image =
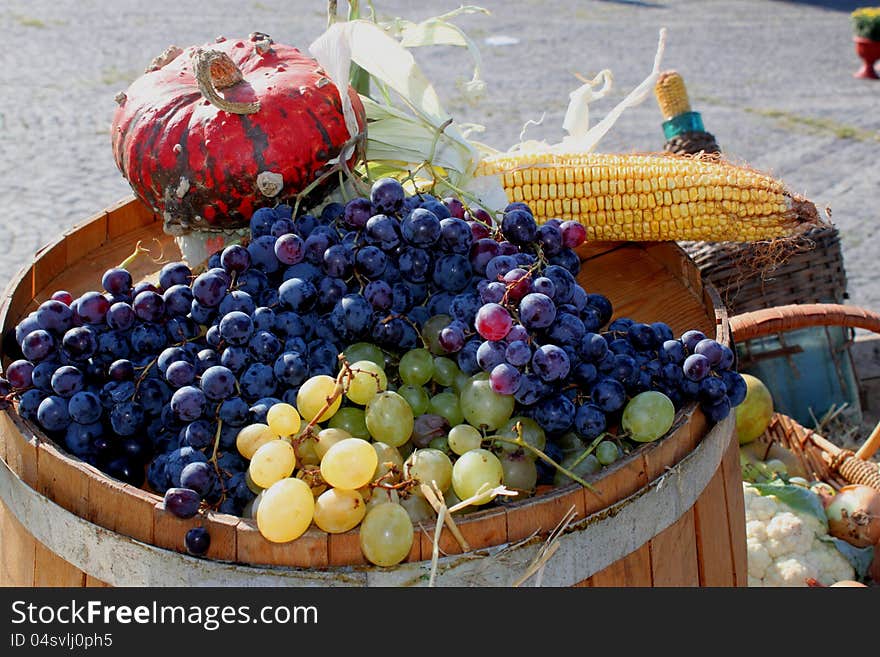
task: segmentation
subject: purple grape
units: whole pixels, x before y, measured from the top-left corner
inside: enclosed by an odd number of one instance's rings
[[[500,303],[503,299],[507,289],[505,284],[499,281],[495,281],[491,282],[487,282],[480,293],[481,300],[485,303]]]
[[[248,343],[248,350],[258,362],[272,363],[280,353],[283,346],[281,342],[273,333],[266,331],[256,331]]]
[[[464,255],[468,255],[474,239],[471,229],[467,222],[462,220],[462,218],[454,216],[449,218],[445,218],[440,221],[440,229],[439,247],[445,251]]]
[[[724,355],[722,345],[713,339],[707,338],[698,342],[693,348],[693,353],[703,355],[708,359],[710,366],[714,367],[720,364]]]
[[[201,502],[201,498],[197,492],[187,488],[177,487],[167,489],[164,495],[164,505],[165,509],[177,517],[185,519],[190,518],[196,515],[199,509]]]
[[[159,272],[159,285],[163,290],[167,290],[176,285],[190,285],[192,278],[192,270],[183,262],[172,262],[164,265]]]
[[[555,286],[552,280],[543,276],[539,276],[532,281],[532,292],[543,294],[552,300],[555,293]]]
[[[137,317],[143,321],[148,322],[160,322],[165,313],[165,303],[163,298],[160,294],[150,291],[142,291],[133,300],[132,307]]]
[[[399,213],[402,209],[406,195],[403,187],[400,182],[393,178],[387,177],[376,179],[371,188],[370,195],[370,200],[374,213],[389,214],[394,214]]]
[[[551,299],[545,295],[538,293],[529,293],[522,298],[519,308],[520,320],[523,325],[528,329],[534,329],[547,328],[552,324],[556,317],[556,307]]]
[[[33,386],[33,374],[35,367],[33,363],[28,360],[20,359],[13,362],[8,366],[5,374],[7,382],[14,388],[18,390],[23,390]]]
[[[220,335],[224,341],[231,345],[241,346],[247,344],[253,333],[253,322],[250,316],[240,311],[232,311],[224,316],[220,322],[219,327]]]
[[[578,221],[568,220],[561,223],[560,228],[562,236],[562,241],[564,246],[570,248],[576,248],[580,246],[586,241],[587,235],[586,228]]]
[[[293,265],[303,261],[305,250],[305,245],[303,239],[295,234],[287,234],[279,237],[276,241],[273,248],[277,258],[283,265]]]
[[[706,339],[706,335],[701,331],[694,329],[685,332],[681,335],[680,339],[688,353],[694,353],[694,349],[701,340]]]
[[[76,361],[86,360],[95,354],[97,349],[97,343],[95,332],[89,328],[84,326],[82,327],[74,327],[66,332],[62,340],[62,352],[70,359]],[[33,361],[33,357],[27,359]]]
[[[498,365],[505,362],[506,342],[488,340],[481,343],[476,352],[476,360],[479,367],[486,372],[490,372]]]
[[[568,430],[573,425],[576,411],[574,404],[565,395],[550,395],[538,402],[532,412],[533,419],[548,433],[562,433]]]
[[[171,363],[168,367],[165,373],[165,379],[172,387],[177,388],[192,384],[195,378],[196,373],[195,366],[190,362],[181,360]]]
[[[196,461],[186,464],[181,471],[180,479],[181,487],[190,489],[195,491],[199,496],[203,498],[209,495],[217,482],[217,476],[213,466],[207,462]]]
[[[592,441],[604,432],[607,426],[607,419],[605,413],[599,406],[591,403],[587,403],[578,407],[576,412],[574,421],[576,430],[581,439],[585,441]]]
[[[62,336],[66,331],[73,327],[74,314],[69,306],[57,300],[47,300],[40,305],[35,314],[36,327]],[[26,323],[24,321],[18,326],[22,326]]]
[[[76,302],[76,312],[87,324],[99,324],[104,323],[110,303],[103,295],[97,292],[87,292],[79,297]]]
[[[191,386],[184,386],[175,391],[171,398],[170,403],[172,412],[177,419],[184,422],[189,422],[199,419],[203,414],[206,404],[206,398],[203,392],[198,388]]]
[[[133,283],[131,274],[126,270],[122,268],[112,268],[104,272],[102,279],[102,287],[109,293],[115,295],[127,295],[131,291]]]
[[[474,272],[479,275],[484,276],[489,262],[499,254],[499,245],[495,240],[487,237],[479,239],[473,242],[469,254],[470,263]]]
[[[686,378],[694,382],[698,382],[704,379],[709,373],[711,369],[711,364],[708,358],[701,354],[692,354],[685,359],[682,366],[683,372]]]
[[[727,396],[727,388],[721,377],[711,376],[707,376],[700,381],[700,387],[698,395],[701,402],[711,404],[717,403]]]
[[[328,276],[332,277],[345,279],[351,276],[354,263],[354,257],[352,252],[346,246],[339,244],[328,247],[323,254],[323,263],[324,269]]]
[[[51,386],[56,395],[65,398],[69,398],[83,389],[85,383],[82,371],[75,366],[65,365],[57,369],[51,378]]]
[[[517,390],[520,384],[522,375],[518,369],[509,363],[500,363],[493,368],[490,374],[490,385],[493,391],[499,394],[506,395],[513,395]]]
[[[536,240],[540,244],[545,257],[553,256],[561,252],[563,248],[563,236],[560,228],[552,224],[545,223],[538,228]]]
[[[729,370],[721,371],[721,376],[726,388],[729,401],[731,406],[737,406],[742,403],[745,398],[747,391],[747,384],[741,374]]]
[[[398,261],[398,265],[402,278],[411,283],[422,283],[426,281],[432,266],[431,257],[428,251],[424,249],[413,247],[404,250],[400,255]]]
[[[251,267],[261,270],[267,274],[271,274],[277,271],[280,267],[280,263],[275,254],[275,246],[277,239],[270,234],[266,234],[252,239],[246,247],[250,257]],[[329,244],[325,244],[320,250],[321,254]]]
[[[728,398],[725,396],[718,401],[713,403],[701,403],[700,407],[709,423],[716,423],[721,421],[727,417],[731,410],[731,404]]]
[[[385,272],[387,264],[387,257],[381,249],[375,246],[366,246],[361,248],[356,252],[355,259],[355,264],[357,271],[368,279],[375,280]]]
[[[509,333],[505,336],[505,340],[509,343],[516,341],[523,341],[527,342],[530,340],[530,336],[526,328],[520,324],[514,324],[511,328]]]
[[[644,323],[633,323],[627,330],[627,338],[634,347],[639,351],[649,350],[654,348],[658,345],[657,335],[654,329],[651,325]]]
[[[503,276],[513,269],[517,267],[517,263],[514,257],[509,255],[497,255],[487,262],[485,269],[485,276],[488,281],[500,281]]]
[[[562,381],[568,376],[570,369],[570,361],[567,353],[559,346],[549,344],[538,347],[535,351],[531,362],[533,370],[543,381],[548,382]]]
[[[722,353],[720,361],[716,364],[719,370],[725,370],[733,367],[736,355],[733,350],[725,345],[721,345],[721,351]]]
[[[189,554],[196,556],[204,555],[208,550],[210,546],[210,535],[207,529],[203,527],[195,527],[188,530],[185,535],[184,540],[185,548]]]
[[[682,364],[687,355],[684,344],[679,340],[665,340],[661,346],[660,351],[660,355],[663,361],[672,364]]]
[[[401,235],[407,243],[419,247],[427,247],[433,245],[439,240],[441,232],[440,220],[436,214],[424,208],[416,208],[406,215],[401,222]]]
[[[591,392],[591,401],[605,413],[613,413],[623,408],[627,401],[626,391],[622,383],[610,377],[605,377],[596,383]]]
[[[529,363],[532,357],[532,352],[531,348],[527,342],[520,340],[516,340],[508,343],[504,353],[505,360],[510,364],[516,367],[522,367]]]
[[[522,245],[529,244],[535,241],[538,233],[538,228],[534,218],[529,210],[519,207],[515,207],[505,212],[502,218],[501,227],[501,231],[504,237],[513,244]]]
[[[466,341],[466,336],[465,332],[467,327],[461,322],[454,321],[448,326],[443,328],[440,332],[438,338],[438,342],[441,348],[450,353],[458,352],[464,345]]]
[[[235,273],[240,273],[248,269],[251,263],[251,256],[247,248],[238,244],[233,244],[223,249],[220,256],[220,262],[223,269],[230,274]]]
[[[528,293],[531,288],[531,278],[529,273],[524,269],[517,267],[509,271],[503,275],[502,279],[507,289],[507,296],[513,302],[519,301]]]
[[[38,407],[36,415],[37,420],[44,429],[51,432],[64,430],[69,425],[71,420],[69,415],[67,399],[57,396],[48,396],[41,401]]]
[[[280,303],[287,308],[300,314],[308,312],[314,305],[317,295],[317,291],[314,285],[309,281],[296,277],[283,281],[278,289]]]
[[[219,305],[226,293],[228,284],[228,280],[212,270],[210,270],[199,275],[192,283],[192,288],[194,300],[206,308],[214,308]]]
[[[392,217],[381,213],[372,216],[367,222],[364,232],[364,238],[367,243],[377,246],[384,251],[388,252],[400,244],[400,226],[398,221]]]

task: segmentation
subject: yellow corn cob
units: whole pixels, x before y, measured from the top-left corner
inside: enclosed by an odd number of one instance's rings
[[[545,153],[494,156],[481,161],[475,176],[496,176],[510,202],[521,201],[528,204],[539,223],[551,218],[576,220],[586,227],[589,240],[663,241],[683,240],[730,241],[754,241],[792,234],[800,225],[817,223],[818,215],[812,203],[789,194],[780,182],[769,176],[715,159],[705,159],[673,155],[603,154],[593,153],[565,155]]]
[[[665,71],[660,74],[655,85],[654,91],[663,117],[667,120],[686,112],[692,111],[683,78],[677,71]]]

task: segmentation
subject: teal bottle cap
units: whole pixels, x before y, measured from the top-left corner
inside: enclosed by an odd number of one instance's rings
[[[664,135],[667,141],[685,132],[705,132],[702,118],[699,112],[692,111],[682,113],[662,123]]]

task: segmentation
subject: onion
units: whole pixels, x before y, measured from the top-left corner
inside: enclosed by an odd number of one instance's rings
[[[868,587],[864,584],[856,581],[850,580],[841,580],[830,585],[830,587],[852,587],[865,588]]]
[[[829,534],[858,547],[867,547],[880,543],[880,492],[866,485],[847,485],[825,503],[825,509],[829,524]]]

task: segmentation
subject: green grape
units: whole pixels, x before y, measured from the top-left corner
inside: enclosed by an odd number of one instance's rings
[[[303,383],[297,394],[297,407],[303,419],[309,422],[323,422],[331,418],[340,407],[342,400],[342,394],[337,394],[337,382],[332,376],[322,374],[310,378]],[[325,411],[321,412],[328,399],[335,398]]]
[[[505,438],[509,440],[516,440],[518,436],[516,425],[520,423],[520,431],[524,442],[529,445],[538,450],[543,451],[546,445],[546,436],[544,430],[537,422],[530,418],[523,416],[514,416],[498,429],[497,435]],[[511,443],[502,441],[497,441],[497,445],[504,451],[510,452],[514,452],[524,449]],[[523,451],[530,459],[535,457],[534,453],[528,450]]]
[[[397,393],[404,397],[412,409],[414,416],[422,415],[427,412],[430,399],[428,392],[423,386],[417,386],[409,384],[404,384],[398,388]]]
[[[395,392],[388,391],[377,394],[368,404],[365,409],[366,426],[374,440],[381,441],[396,447],[403,445],[411,436],[414,424],[414,417],[411,407],[402,396]]]
[[[448,440],[446,436],[439,436],[433,439],[429,442],[428,447],[438,450],[450,456],[451,452],[448,444]]]
[[[314,512],[314,497],[308,485],[299,478],[286,478],[275,483],[261,494],[262,498],[256,510],[256,519],[259,532],[269,541],[279,543],[292,541],[302,535],[308,528],[312,521]]]
[[[658,391],[645,391],[633,397],[624,408],[621,422],[621,426],[631,439],[641,443],[654,441],[666,434],[672,426],[675,415],[675,409],[672,401],[664,394]]]
[[[320,467],[321,475],[326,482],[332,487],[353,490],[361,487],[370,482],[378,464],[378,457],[370,442],[357,438],[347,438],[333,445],[326,453],[321,461]]]
[[[437,355],[442,355],[448,353],[439,345],[439,335],[443,328],[447,327],[452,322],[452,317],[445,314],[441,314],[430,317],[424,324],[421,331],[422,336],[427,344],[431,353]]]
[[[310,436],[301,437],[296,440],[294,444],[294,450],[296,454],[297,463],[301,465],[318,465],[320,461],[316,449],[317,442],[314,436]]]
[[[451,450],[458,455],[462,455],[468,451],[479,448],[482,441],[482,434],[474,427],[468,424],[458,424],[451,429],[448,435],[448,443]]]
[[[351,345],[346,348],[343,353],[347,362],[351,364],[359,361],[368,360],[374,363],[382,369],[386,368],[385,356],[381,348],[373,344],[364,342],[359,342]]]
[[[453,465],[452,478],[452,486],[460,499],[464,500],[476,495],[481,488],[492,489],[500,485],[503,477],[503,470],[500,460],[491,452],[481,447],[467,452],[459,457]],[[479,506],[487,503],[494,499],[494,495],[487,490],[471,504]]]
[[[268,425],[260,423],[255,423],[241,428],[236,437],[236,447],[240,454],[246,459],[250,459],[259,447],[266,443],[279,437],[278,435],[271,431]]]
[[[377,455],[377,465],[371,481],[375,481],[389,472],[392,468],[392,466],[397,468],[398,472],[402,472],[404,460],[397,448],[382,442],[374,442],[372,445]],[[385,481],[392,483],[400,477],[396,477]]]
[[[399,503],[406,511],[412,523],[416,524],[421,523],[426,523],[436,518],[436,513],[433,508],[424,496],[420,492],[412,491],[409,495],[400,498]]]
[[[333,445],[342,440],[353,437],[348,431],[338,428],[328,427],[319,432],[315,441],[315,452],[319,460],[323,458],[326,453]]]
[[[575,465],[575,463],[580,457],[584,450],[579,453],[575,452],[565,455],[559,464],[583,479],[584,478],[601,470],[601,465],[595,455],[591,453]],[[571,483],[573,480],[559,470],[557,470],[554,476],[554,485],[559,486]]]
[[[454,360],[446,357],[439,356],[434,358],[434,366],[433,381],[444,387],[452,387],[455,381],[457,374],[460,370]]]
[[[473,376],[460,395],[460,403],[464,418],[468,423],[478,428],[482,426],[491,431],[496,429],[509,420],[513,412],[515,401],[513,395],[501,395],[493,391],[490,384],[488,373],[482,372]]]
[[[499,457],[503,472],[502,481],[506,487],[528,494],[534,491],[537,483],[538,473],[536,464],[534,459],[529,457],[525,454],[503,452]],[[525,495],[522,494],[511,499],[515,500]]]
[[[255,452],[250,462],[248,470],[252,482],[262,488],[268,488],[278,481],[288,477],[292,474],[296,464],[295,452],[291,444],[284,440],[276,439],[264,444]]]
[[[449,457],[442,451],[431,448],[416,449],[404,462],[404,479],[413,479],[422,484],[430,485],[432,481],[442,493],[448,489],[452,482],[453,465]]]
[[[434,371],[434,360],[432,354],[426,349],[420,348],[408,351],[402,356],[398,365],[398,372],[402,381],[407,384],[418,386],[424,385],[431,381]]]
[[[352,529],[360,523],[366,514],[366,504],[359,491],[343,489],[331,488],[324,492],[315,500],[314,515],[314,522],[322,530],[332,534],[343,533]]]
[[[381,503],[370,508],[360,526],[359,537],[361,549],[366,559],[377,566],[393,566],[404,560],[409,554],[413,544],[414,534],[413,524],[406,510],[400,504],[388,503]]]
[[[254,493],[258,495],[264,490],[263,487],[259,486],[255,483],[251,477],[249,470],[245,472],[245,480],[246,484],[250,490]]]
[[[558,446],[562,449],[564,455],[570,452],[576,452],[580,453],[584,450],[586,446],[581,438],[577,434],[576,432],[570,431],[558,437],[555,441]]]
[[[356,438],[369,439],[370,434],[366,426],[364,409],[353,407],[341,407],[327,424],[327,428],[334,428],[343,429]]]
[[[595,449],[595,453],[598,460],[602,465],[608,465],[616,461],[620,456],[620,451],[618,446],[612,441],[605,440],[599,443]]]
[[[300,430],[301,422],[301,418],[298,412],[292,405],[285,403],[276,403],[270,407],[267,413],[267,424],[274,434],[280,437],[285,437],[294,435]]]
[[[462,391],[467,384],[470,378],[467,374],[463,372],[459,369],[457,373],[453,382],[452,388],[455,393],[460,395]]]
[[[427,412],[433,414],[441,416],[446,419],[450,426],[454,426],[462,423],[464,418],[461,410],[459,396],[452,392],[442,392],[430,398]]]
[[[345,393],[348,399],[356,404],[364,405],[379,392],[384,391],[387,387],[387,377],[383,369],[370,360],[361,360],[351,365],[352,377],[348,383],[348,387]]]
[[[404,460],[412,453],[416,447],[412,440],[407,440],[401,445],[397,446],[399,452]]]
[[[399,504],[400,497],[397,490],[380,486],[372,489],[370,497],[366,502],[367,512],[372,507],[387,503]]]

